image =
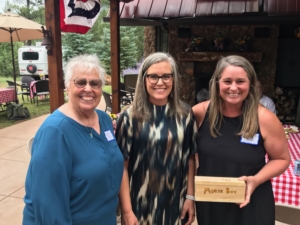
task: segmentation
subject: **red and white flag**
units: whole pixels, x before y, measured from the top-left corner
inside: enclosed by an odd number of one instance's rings
[[[85,34],[93,25],[97,19],[99,15],[100,11],[100,0],[60,0],[60,21],[61,31],[66,32],[71,32]]]

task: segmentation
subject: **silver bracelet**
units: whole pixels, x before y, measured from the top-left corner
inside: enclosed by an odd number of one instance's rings
[[[195,201],[195,197],[191,195],[186,194],[188,195],[185,196],[187,197],[185,198],[190,200]]]

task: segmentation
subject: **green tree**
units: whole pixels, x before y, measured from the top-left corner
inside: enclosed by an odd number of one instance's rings
[[[4,12],[7,12],[9,8],[13,14],[14,13],[39,23],[44,24],[44,6],[42,1],[38,0],[31,0],[33,1],[25,0],[6,1]],[[13,72],[12,57],[10,43],[0,43],[0,67],[1,75],[7,76],[9,77],[13,77]],[[14,59],[16,70],[16,74],[19,74],[18,61],[18,49],[25,43],[19,42],[14,42]],[[31,41],[27,42],[27,45],[31,45]]]
[[[137,54],[137,58],[140,60],[142,59],[144,52],[144,27],[142,26],[137,26],[136,29],[136,36],[137,36],[135,44],[136,44],[138,52]]]
[[[138,40],[137,41],[138,37],[136,34],[137,28],[135,27],[129,27],[121,26],[120,29],[120,70],[122,71],[127,68],[135,66],[138,61],[139,61],[138,54],[138,48],[137,44]]]
[[[108,25],[107,24],[103,24],[103,32],[102,36],[99,36],[100,40],[99,45],[99,51],[100,49],[99,56],[101,61],[103,65],[106,70],[107,74],[111,74],[111,60],[110,41],[110,30]]]
[[[28,19],[36,22],[43,25],[45,24],[45,21],[44,2],[40,0],[30,0],[32,1],[26,0],[15,0],[14,3],[10,2],[6,2],[5,10],[7,11],[10,8],[11,12],[19,15]],[[29,40],[24,44],[27,45],[32,45],[32,41],[34,43],[37,41],[33,41]]]
[[[41,24],[45,24],[44,7],[44,2],[40,0],[30,0],[32,1],[26,0],[16,0],[12,1],[6,1],[5,10],[6,11],[8,11],[9,8],[13,14],[14,13]]]
[[[120,27],[120,67],[121,71],[126,68],[134,66],[136,62],[140,61],[143,56],[144,27],[131,27],[127,26],[125,27]],[[109,1],[108,0],[104,1],[101,1],[101,11],[99,16],[96,22],[93,26],[90,32],[94,34],[92,41],[99,41],[100,46],[98,47],[101,49],[99,55],[104,66],[108,74],[111,74],[110,64],[111,62],[110,39],[110,24],[103,22],[103,17],[107,16],[109,9]]]
[[[103,31],[105,24],[103,21],[103,16],[104,18],[107,14],[109,10],[110,9],[106,6],[102,6],[102,3],[101,5],[101,9],[100,14],[95,23],[91,29],[90,31],[94,36],[92,41],[100,41],[102,39],[103,33],[105,31]]]
[[[93,34],[89,33],[85,34],[67,33],[63,36],[62,40],[64,48],[64,60],[68,60],[68,59],[81,54],[95,54],[99,55],[99,44],[96,42],[92,42],[91,39],[93,38]]]
[[[13,69],[12,58],[11,47],[10,43],[0,43],[0,71],[1,71],[0,75],[3,76],[10,77],[8,78],[13,78]],[[19,42],[15,42],[14,44],[13,42],[14,50],[14,56],[15,68],[16,74],[19,74],[18,59],[17,61],[18,54],[18,50],[23,44]]]
[[[136,27],[126,27],[122,26],[124,27],[120,27],[120,71],[122,71],[127,68],[135,66],[135,65],[141,58],[141,54],[139,54],[138,44],[139,40],[137,40],[140,36],[136,35],[137,29]],[[100,46],[100,56],[102,63],[103,63],[108,74],[111,74],[110,63],[111,63],[110,38],[110,29],[109,24],[104,24],[103,27],[103,36],[102,34],[99,48]]]

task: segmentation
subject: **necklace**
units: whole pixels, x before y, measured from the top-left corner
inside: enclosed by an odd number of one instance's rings
[[[91,127],[91,128],[90,132],[86,126],[85,127],[88,132],[90,136],[90,138],[93,138],[93,133],[92,135],[93,127],[92,125]],[[91,125],[93,124],[87,119],[90,125]]]
[[[85,127],[89,134],[92,139],[93,137],[93,136],[92,132],[93,128],[91,128],[90,132],[86,126]]]

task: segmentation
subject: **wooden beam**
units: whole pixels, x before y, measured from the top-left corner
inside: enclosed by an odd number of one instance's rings
[[[262,53],[258,52],[181,52],[177,54],[177,57],[179,61],[199,61],[206,62],[213,61],[217,61],[223,57],[229,56],[232,55],[237,55],[241,56],[245,58],[251,62],[261,62],[262,57]]]
[[[111,74],[112,96],[112,113],[119,113],[120,111],[120,57],[120,36],[119,15],[119,0],[111,0],[110,3],[110,24],[111,46]]]
[[[52,36],[52,53],[48,57],[48,71],[50,99],[50,111],[51,113],[59,107],[64,104],[64,85],[63,81],[62,58],[62,50],[60,22],[60,16],[59,1],[55,0],[45,0],[45,13],[46,29],[50,31]]]

